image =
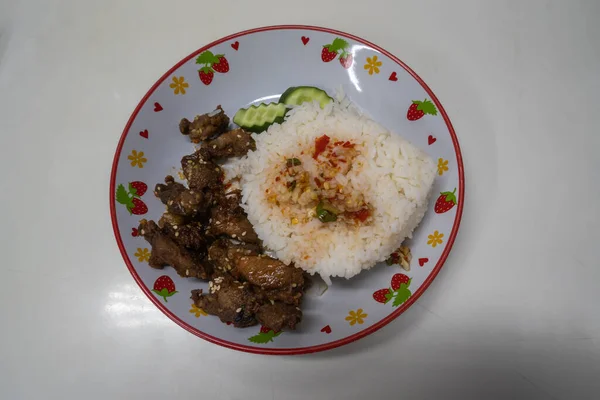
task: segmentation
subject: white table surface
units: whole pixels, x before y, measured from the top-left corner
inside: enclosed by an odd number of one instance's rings
[[[360,2],[311,0],[277,3],[271,1],[53,0],[0,0],[0,165],[2,169],[0,295],[0,399],[364,399],[370,397],[395,399],[600,399],[600,178],[600,99],[600,1],[373,1]],[[108,187],[112,159],[121,131],[136,104],[154,81],[179,59],[212,40],[247,28],[284,23],[321,25],[353,33],[388,49],[410,65],[438,95],[454,124],[465,159],[466,201],[460,233],[445,267],[427,292],[405,314],[379,332],[350,345],[319,354],[290,357],[259,356],[237,352],[208,343],[184,331],[155,308],[136,285],[125,266],[114,240],[109,216]]]

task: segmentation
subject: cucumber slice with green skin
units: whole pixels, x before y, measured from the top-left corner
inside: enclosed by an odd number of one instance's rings
[[[333,100],[326,92],[316,87],[304,86],[300,86],[298,87],[291,87],[284,92],[280,97],[279,102],[288,105],[299,105],[306,102],[318,101],[322,109],[327,104]]]
[[[259,133],[265,131],[268,127],[274,123],[282,123],[288,109],[285,104],[277,103],[272,103],[266,104],[262,103],[257,106],[253,105],[246,109],[242,108],[237,111],[233,119],[233,122],[245,130],[250,132]]]

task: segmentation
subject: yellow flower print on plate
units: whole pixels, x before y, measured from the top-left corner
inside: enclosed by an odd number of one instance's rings
[[[192,303],[189,312],[195,315],[196,319],[197,318],[201,316],[208,316],[208,315],[203,309],[196,306],[196,305]]]
[[[128,156],[128,160],[132,161],[130,162],[131,166],[134,167],[143,168],[145,162],[146,164],[147,160],[144,156],[144,152],[141,151],[139,152],[135,150],[132,150],[131,154]]]
[[[352,326],[356,324],[356,323],[361,324],[363,324],[365,319],[367,318],[368,314],[364,313],[362,308],[360,308],[355,311],[351,310],[348,315],[345,319],[349,322],[350,326]]]
[[[185,78],[182,76],[178,77],[180,78],[174,77],[172,79],[173,82],[168,86],[174,90],[174,94],[177,95],[181,94],[183,95],[187,94],[185,89],[189,87],[189,83],[185,82]]]
[[[382,63],[383,62],[379,61],[377,55],[372,56],[374,57],[367,57],[366,64],[364,65],[364,69],[368,71],[369,75],[378,74],[379,74],[380,70],[379,67],[381,67]]]
[[[434,248],[438,245],[443,243],[443,240],[444,234],[438,232],[440,231],[436,230],[432,234],[428,235],[428,239],[427,244]]]
[[[137,252],[133,254],[136,258],[137,257],[139,262],[149,261],[150,257],[150,253],[148,249],[146,248],[137,248]]]
[[[444,172],[449,170],[448,163],[449,163],[448,160],[444,160],[443,158],[439,158],[438,161],[437,169],[438,175],[442,176]]]

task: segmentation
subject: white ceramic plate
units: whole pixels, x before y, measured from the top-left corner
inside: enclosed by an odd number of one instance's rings
[[[295,354],[319,351],[343,345],[372,333],[400,315],[424,292],[441,268],[447,257],[457,233],[463,206],[464,182],[462,161],[458,142],[449,119],[435,95],[417,75],[396,57],[375,45],[352,35],[323,28],[303,26],[274,26],[245,31],[218,40],[191,54],[174,66],[155,83],[137,106],[125,128],[117,148],[112,171],[110,190],[110,206],[115,235],[125,261],[134,278],[153,303],[174,321],[189,331],[209,341],[238,350],[267,354]],[[438,165],[433,198],[426,216],[407,244],[411,250],[412,259],[408,273],[396,265],[389,266],[383,263],[350,280],[334,279],[334,283],[322,296],[307,296],[303,304],[304,319],[296,331],[277,333],[256,327],[236,329],[194,307],[190,298],[190,290],[208,287],[201,280],[180,278],[171,267],[159,270],[148,267],[150,245],[135,231],[141,217],[158,220],[165,208],[152,193],[154,186],[170,174],[177,178],[181,157],[195,150],[188,137],[179,134],[178,125],[181,118],[209,112],[219,103],[231,118],[238,109],[252,103],[276,99],[288,86],[317,85],[331,93],[341,86],[347,96],[366,113],[392,131],[400,134],[432,156]],[[129,183],[147,184],[149,191],[137,190],[134,210],[117,200],[116,193],[119,186],[129,191]],[[411,278],[408,292],[394,293],[390,279],[400,272]],[[208,50],[219,57],[219,63],[198,65],[195,59]],[[374,292],[390,289],[394,299],[386,303],[376,302]],[[434,208],[439,197],[446,212],[438,213]]]

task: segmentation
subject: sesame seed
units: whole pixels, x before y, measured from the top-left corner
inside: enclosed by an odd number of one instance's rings
[[[215,224],[215,225],[219,225],[222,223],[220,221],[216,221]]]
[[[160,191],[161,189],[160,185],[159,187],[156,188],[156,191]]]
[[[189,269],[186,269],[186,276],[189,276]]]
[[[300,311],[302,310],[298,307],[296,307],[296,310]]]
[[[169,200],[168,203],[169,206],[173,204],[173,200]]]
[[[143,235],[145,234],[145,231],[143,229],[139,232]]]
[[[241,135],[238,134],[237,137],[240,138],[241,138]]]
[[[248,146],[250,143],[251,142],[246,142],[246,146]]]
[[[247,232],[245,230],[241,235],[241,236],[245,236]]]
[[[238,289],[243,289],[244,288],[243,284],[242,286],[238,286]]]
[[[175,235],[175,237],[178,237],[179,236],[179,232],[176,232]]]
[[[298,286],[297,285],[296,283],[292,283],[292,285],[290,285],[294,288]]]
[[[243,309],[240,308],[236,309],[236,313],[240,313],[242,310]]]
[[[221,170],[217,167],[216,169],[215,167],[215,171],[218,172]]]
[[[178,229],[178,226],[177,225],[173,225],[173,229],[176,230]]]
[[[236,234],[232,234],[232,237],[235,238],[236,238]]]

